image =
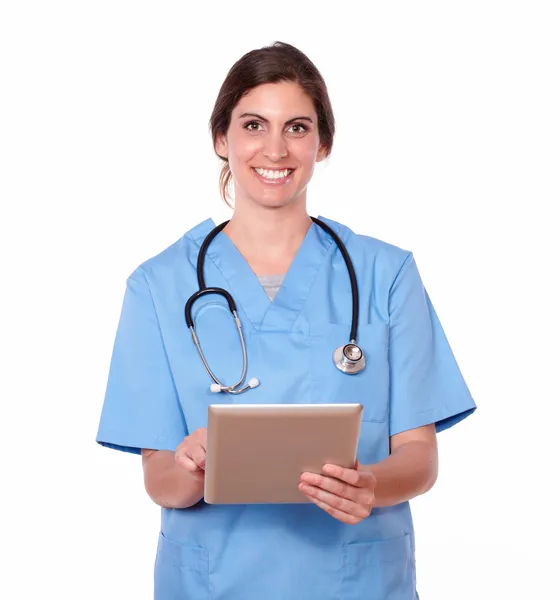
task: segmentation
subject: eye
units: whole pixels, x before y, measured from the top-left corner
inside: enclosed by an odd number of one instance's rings
[[[291,129],[296,128],[296,130],[292,132],[296,134],[301,134],[307,132],[308,130],[307,126],[303,124],[299,123],[295,123],[289,128]]]
[[[258,122],[254,121],[250,121],[244,125],[244,128],[249,131],[256,131],[259,129],[257,129],[260,125]],[[255,127],[252,126],[257,126]]]

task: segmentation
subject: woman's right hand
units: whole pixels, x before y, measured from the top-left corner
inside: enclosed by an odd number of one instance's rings
[[[193,477],[199,481],[203,481],[205,476],[206,456],[206,452],[207,428],[199,428],[189,435],[177,446],[175,454],[175,461],[181,466],[191,473]]]

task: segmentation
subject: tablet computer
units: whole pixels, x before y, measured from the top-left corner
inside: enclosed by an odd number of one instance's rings
[[[298,489],[301,473],[306,471],[320,473],[324,464],[329,463],[351,468],[355,465],[363,406],[356,404],[218,404],[209,406],[208,417],[204,501],[210,504],[306,503],[311,501]]]

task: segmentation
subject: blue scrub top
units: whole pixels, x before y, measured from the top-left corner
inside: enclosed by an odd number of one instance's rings
[[[351,231],[348,227],[321,217],[341,238],[353,260],[359,287],[360,313],[357,340],[366,354],[367,368],[353,377],[336,370],[331,358],[335,348],[348,341],[351,319],[351,288],[344,259],[330,235],[312,223],[273,303],[239,251],[225,234],[219,233],[209,247],[204,272],[207,285],[223,287],[235,296],[248,352],[248,378],[257,377],[261,385],[238,396],[210,393],[210,379],[195,348],[184,318],[185,301],[197,290],[196,263],[201,242],[216,224],[210,219],[200,223],[169,248],[139,266],[128,278],[112,359],[97,441],[104,446],[138,454],[144,448],[173,451],[189,432],[207,425],[207,410],[210,403],[283,403],[362,402],[364,409],[357,457],[362,464],[376,463],[389,455],[390,435],[435,422],[438,433],[462,420],[476,409],[425,288],[412,253],[390,244]],[[416,599],[415,542],[409,502],[373,510],[370,517],[351,527],[338,521],[313,504],[289,505],[209,505],[203,501],[188,509],[163,509],[155,569],[155,598],[159,600],[189,599],[238,600],[383,600]],[[236,383],[241,372],[242,358],[238,334],[224,298],[206,295],[194,305],[195,327],[210,366],[224,384]]]

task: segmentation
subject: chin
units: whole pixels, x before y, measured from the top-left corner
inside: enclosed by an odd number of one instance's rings
[[[252,201],[256,204],[263,207],[272,208],[281,208],[285,206],[293,204],[297,201],[299,196],[295,197],[291,195],[273,198],[275,197],[266,197],[252,196]]]
[[[305,195],[305,188],[297,190],[297,193],[287,193],[289,190],[278,190],[279,193],[263,193],[261,189],[253,190],[247,197],[251,199],[252,202],[260,206],[274,208],[281,208],[288,205],[292,205],[300,201]]]

